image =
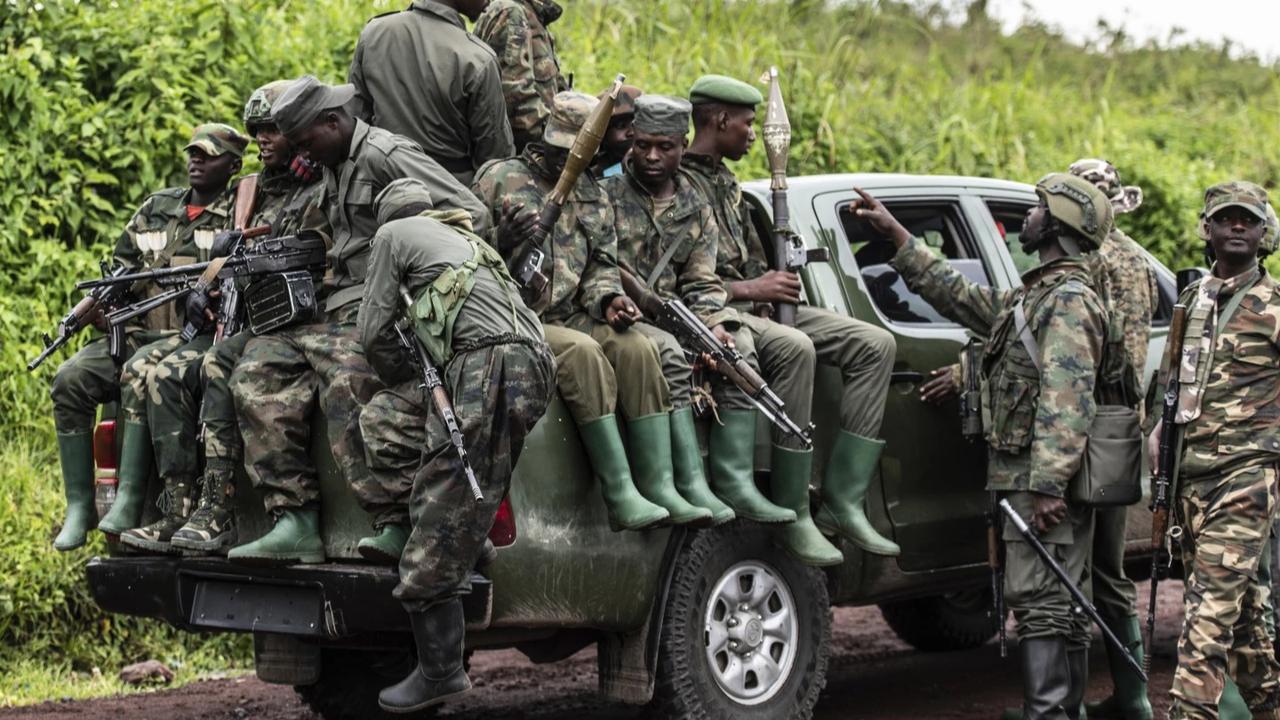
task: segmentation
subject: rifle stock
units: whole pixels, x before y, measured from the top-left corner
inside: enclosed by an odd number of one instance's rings
[[[91,288],[89,293],[77,302],[58,324],[56,338],[46,333],[42,338],[45,348],[27,364],[27,371],[33,371],[81,330],[90,324],[91,319],[101,310],[105,311],[120,302],[128,291],[127,284],[101,284]],[[123,335],[109,329],[110,355],[119,364],[123,362]],[[124,276],[128,270],[122,265],[109,270],[104,261],[101,266],[104,281]]]

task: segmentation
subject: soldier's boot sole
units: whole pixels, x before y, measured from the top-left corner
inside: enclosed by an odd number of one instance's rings
[[[120,536],[120,542],[129,547],[155,553],[168,554],[178,554],[180,550],[174,547],[170,541],[155,539],[155,540],[125,533]]]
[[[409,536],[409,528],[405,525],[394,523],[389,523],[379,528],[377,534],[370,537],[362,538],[357,544],[357,552],[364,559],[370,562],[386,565],[395,565],[399,563]]]
[[[296,552],[281,552],[259,551],[236,554],[228,553],[228,559],[238,564],[261,567],[274,567],[298,564],[317,564],[326,562],[326,556],[323,550],[318,551]]]
[[[234,528],[229,528],[221,533],[206,540],[184,537],[177,535],[170,541],[171,546],[180,550],[187,554],[199,555],[218,554],[230,547],[235,543],[237,533]]]

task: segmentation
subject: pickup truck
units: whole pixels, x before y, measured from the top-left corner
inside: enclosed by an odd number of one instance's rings
[[[772,543],[768,529],[742,520],[711,530],[662,529],[613,533],[573,422],[557,397],[529,437],[491,534],[497,557],[475,571],[473,590],[464,600],[469,651],[515,647],[536,662],[555,662],[593,644],[598,650],[599,690],[607,699],[651,706],[657,717],[808,718],[826,681],[832,605],[879,605],[893,630],[921,650],[957,649],[986,643],[1004,619],[992,617],[985,543],[984,448],[962,440],[955,401],[937,408],[919,401],[917,389],[932,369],[953,363],[968,335],[909,291],[888,263],[892,249],[844,209],[854,200],[854,185],[873,191],[909,229],[975,282],[1010,288],[1033,260],[1018,253],[1017,234],[1036,196],[1029,185],[980,178],[863,174],[792,178],[789,193],[790,220],[810,248],[827,248],[831,261],[809,265],[802,273],[808,303],[880,325],[896,336],[897,352],[882,434],[887,444],[867,508],[875,527],[903,547],[897,559],[870,555],[844,543],[845,563],[823,571],[799,565]],[[327,564],[268,569],[237,566],[222,558],[131,556],[118,551],[90,561],[86,570],[93,597],[105,611],[159,618],[183,630],[253,633],[257,675],[269,682],[290,684],[319,715],[329,719],[377,716],[376,692],[404,675],[415,661],[407,617],[391,596],[396,570],[362,563],[354,545],[371,528],[320,442],[313,453],[321,472]],[[815,475],[823,471],[838,413],[839,377],[832,368],[819,368],[815,390]],[[1152,258],[1161,288],[1149,364],[1159,359],[1174,297],[1174,275]],[[242,481],[238,512],[240,541],[250,541],[267,529],[259,497]],[[1151,518],[1142,502],[1130,508],[1130,559],[1141,574]],[[743,186],[760,232],[770,226],[767,180]],[[113,475],[112,424],[99,425],[99,476]],[[761,422],[756,465],[761,483],[768,480],[768,428]]]

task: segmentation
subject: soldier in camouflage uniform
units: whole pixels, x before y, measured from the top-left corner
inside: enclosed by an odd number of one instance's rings
[[[603,185],[614,206],[621,267],[658,298],[679,298],[724,342],[740,346],[747,361],[756,366],[755,349],[735,310],[726,306],[726,289],[714,270],[721,232],[711,206],[681,167],[692,106],[685,99],[645,94],[636,100],[633,147],[624,164],[624,173],[605,180]],[[713,510],[713,516],[737,516],[764,523],[795,523],[795,511],[772,504],[756,487],[753,470],[756,411],[745,394],[716,374],[713,392],[717,407],[710,435],[709,455],[713,496],[686,499]],[[690,437],[694,426],[691,405],[694,392],[691,369],[677,340],[646,321],[632,328],[649,336],[657,346],[675,410],[669,415],[674,437]],[[696,443],[689,441],[674,449],[677,472],[701,462]]]
[[[155,309],[144,320],[146,329],[128,332],[131,355],[121,370],[111,363],[101,343],[94,342],[83,350],[91,365],[78,366],[80,354],[61,369],[54,385],[55,417],[64,412],[65,397],[59,390],[61,382],[72,381],[80,385],[94,378],[95,390],[76,402],[76,426],[84,425],[75,448],[62,447],[64,468],[69,464],[85,476],[88,512],[93,513],[91,432],[94,406],[80,404],[91,398],[95,404],[110,399],[119,387],[119,419],[123,425],[118,493],[115,503],[97,526],[105,533],[118,534],[138,526],[152,464],[152,439],[147,420],[146,379],[156,364],[183,343],[177,334],[184,316],[171,305]],[[227,187],[240,166],[247,139],[225,124],[198,125],[187,145],[189,188],[172,188],[155,193],[146,200],[130,222],[117,245],[116,260],[137,271],[188,264],[202,259],[203,248],[209,247],[216,232],[228,226],[235,192]],[[162,289],[149,283],[144,292],[151,296]]]
[[[484,6],[484,0],[413,0],[407,9],[373,18],[361,32],[348,73],[362,106],[357,116],[370,124],[410,138],[465,185],[470,183],[476,169],[489,160],[506,158],[515,154],[498,63],[491,48],[464,28],[463,13],[475,22]]]
[[[560,5],[552,0],[491,0],[474,27],[476,35],[490,46],[496,54],[501,72],[502,89],[517,152],[522,151],[527,144],[542,141],[544,124],[550,116],[555,94],[569,88],[562,76],[553,38],[546,28],[560,17],[563,11]]]
[[[1092,508],[1069,505],[1064,498],[1069,481],[1079,468],[1096,407],[1095,392],[1107,391],[1098,384],[1109,328],[1104,302],[1096,292],[1087,253],[1099,247],[1111,229],[1113,214],[1109,201],[1092,184],[1068,174],[1051,174],[1036,184],[1041,203],[1030,211],[1020,239],[1026,252],[1038,252],[1043,264],[1024,275],[1022,288],[1001,290],[974,285],[908,233],[880,203],[866,194],[855,205],[856,213],[899,247],[893,263],[909,286],[944,315],[989,339],[982,359],[983,413],[992,420],[987,426],[989,488],[999,492],[1037,529],[1042,541],[1078,585],[1087,579],[1093,520]],[[1023,716],[1030,720],[1078,718],[1087,681],[1087,650],[1091,634],[1086,615],[1072,612],[1073,600],[1011,524],[1005,530],[1007,601],[1018,623],[1024,686]]]
[[[624,85],[620,90],[612,111],[611,117],[592,168],[598,177],[605,178],[622,174],[622,162],[626,154],[630,149],[634,136],[633,125],[635,110],[635,100],[644,93],[636,86]],[[605,92],[598,96],[603,99]]]
[[[783,548],[808,565],[837,565],[845,559],[839,549],[823,536],[823,532],[842,537],[871,553],[897,556],[900,547],[874,530],[862,506],[877,469],[883,442],[878,439],[896,346],[892,334],[875,326],[819,308],[799,305],[794,328],[769,320],[774,302],[800,303],[800,279],[795,273],[771,270],[736,177],[722,160],[741,160],[754,142],[755,107],[764,100],[759,91],[742,81],[710,74],[695,81],[690,91],[696,135],[681,165],[713,208],[721,230],[716,269],[749,335],[763,369],[794,421],[803,427],[809,424],[817,362],[839,369],[844,387],[840,405],[841,424],[822,485],[822,503],[815,522],[810,516],[809,489],[813,456],[799,441],[774,428],[771,485],[773,501],[796,512],[799,521],[781,528],[776,536]]]
[[[420,665],[402,682],[382,691],[378,702],[388,712],[413,712],[460,694],[472,687],[463,667],[464,620],[459,596],[470,590],[469,575],[480,555],[527,435],[545,410],[555,390],[553,362],[536,315],[521,302],[518,289],[497,252],[471,231],[469,218],[463,211],[432,211],[431,194],[418,180],[392,181],[374,203],[381,226],[373,240],[365,294],[359,310],[360,341],[387,388],[376,394],[358,416],[368,464],[388,500],[404,508],[413,527],[399,563],[400,582],[393,593],[409,611]],[[423,389],[420,371],[398,342],[395,324],[406,322],[409,336],[441,372],[483,499],[474,498],[447,430]],[[401,296],[406,292],[413,303],[407,310]]]
[[[557,384],[580,433],[615,529],[644,529],[670,519],[678,524],[708,519],[708,512],[685,501],[671,484],[671,444],[655,442],[645,434],[655,418],[671,412],[671,402],[655,346],[646,336],[629,328],[642,316],[634,302],[623,293],[618,266],[613,206],[589,171],[579,176],[549,239],[543,240],[536,229],[537,215],[562,172],[574,139],[598,100],[580,92],[557,93],[551,116],[545,127],[543,142],[528,145],[520,157],[487,165],[479,174],[473,190],[490,209],[496,230],[490,240],[511,266],[518,266],[532,247],[545,251],[544,269],[551,279],[545,292],[529,304],[541,318],[547,340],[556,358]],[[632,439],[629,465],[614,412],[619,402]],[[666,480],[668,485],[647,485]]]
[[[246,469],[253,484],[263,490],[266,507],[276,520],[271,532],[254,542],[231,549],[229,560],[268,563],[323,562],[325,555],[319,531],[319,491],[316,470],[310,458],[311,413],[317,406],[324,414],[334,457],[345,478],[373,516],[376,528],[403,521],[404,511],[378,503],[379,491],[365,464],[356,424],[358,409],[382,386],[361,352],[355,320],[364,285],[371,240],[377,226],[372,200],[389,182],[404,177],[416,177],[428,187],[437,208],[465,210],[482,232],[487,226],[487,212],[471,192],[409,140],[353,118],[343,107],[355,95],[352,86],[326,86],[310,75],[292,83],[271,108],[271,118],[300,155],[325,167],[325,205],[333,235],[329,273],[320,292],[324,310],[319,321],[251,339],[229,382],[241,424]],[[398,553],[390,536],[386,552]]]
[[[1280,718],[1280,671],[1265,624],[1269,591],[1258,581],[1259,566],[1275,512],[1280,439],[1275,430],[1280,417],[1280,290],[1259,259],[1276,249],[1267,230],[1267,192],[1253,183],[1238,181],[1213,186],[1206,191],[1200,229],[1215,258],[1210,277],[1185,289],[1180,299],[1190,311],[1182,357],[1162,360],[1162,377],[1177,371],[1182,384],[1175,421],[1182,426],[1182,453],[1177,471],[1183,562],[1186,572],[1186,617],[1178,648],[1179,661],[1173,684],[1171,718],[1216,718],[1226,676],[1233,679],[1254,718]],[[1159,446],[1159,430],[1151,434],[1151,447]]]

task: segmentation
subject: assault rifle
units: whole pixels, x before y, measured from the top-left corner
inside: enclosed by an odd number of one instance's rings
[[[1095,607],[1075,585],[1062,567],[1052,556],[1023,519],[1011,506],[1007,499],[1001,499],[998,505],[1013,523],[1019,532],[1069,593],[1074,601],[1073,612],[1085,612],[1099,628],[1108,644],[1114,649],[1141,678],[1145,684],[1148,680],[1146,671],[1133,657],[1125,646],[1102,620]]]
[[[27,366],[28,371],[34,371],[52,354],[68,342],[72,337],[89,324],[91,320],[98,312],[109,310],[122,303],[129,290],[128,284],[105,284],[92,288],[59,322],[53,338],[46,332],[42,337],[44,348]],[[118,366],[124,363],[124,326],[112,325],[108,331],[109,354]],[[111,268],[104,262],[100,262],[100,266],[104,281],[124,276],[129,269],[121,265]]]
[[[452,443],[461,463],[474,499],[478,502],[484,499],[482,492],[469,461],[463,437],[457,422],[450,397],[440,378],[439,371],[429,359],[409,327],[407,318],[394,326],[400,345],[409,355],[413,363],[422,375],[422,381],[419,386],[430,397],[448,432]],[[401,296],[407,308],[412,306],[412,301],[407,292],[402,287]]]
[[[1170,507],[1175,493],[1177,455],[1179,450],[1181,429],[1176,420],[1180,390],[1179,372],[1187,319],[1187,307],[1181,303],[1174,307],[1167,341],[1169,362],[1160,423],[1160,438],[1156,466],[1151,468],[1154,483],[1152,505],[1152,564],[1148,610],[1146,621],[1147,647],[1151,649],[1155,633],[1157,589],[1159,580],[1166,576],[1172,561],[1172,549],[1168,546],[1182,535],[1182,528],[1176,525],[1170,527]],[[1151,652],[1144,655],[1144,669],[1149,669]]]

